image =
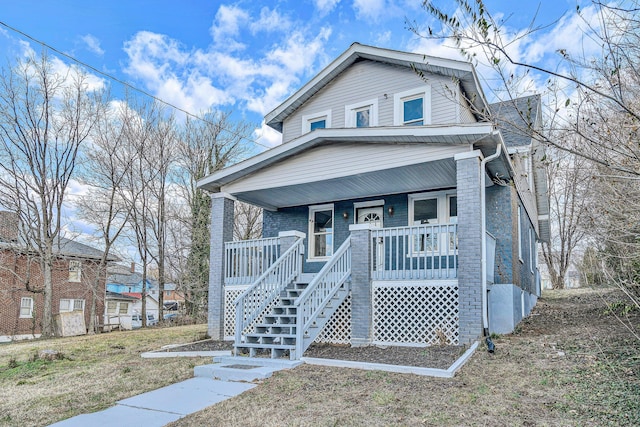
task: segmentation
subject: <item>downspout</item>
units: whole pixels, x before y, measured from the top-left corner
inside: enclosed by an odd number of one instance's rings
[[[502,144],[499,140],[495,153],[481,160],[481,236],[481,271],[482,293],[482,310],[483,332],[489,353],[494,353],[495,346],[491,339],[489,334],[488,313],[487,288],[487,241],[486,237],[487,233],[486,226],[486,164],[500,156],[502,149]],[[498,134],[495,130],[492,135]]]

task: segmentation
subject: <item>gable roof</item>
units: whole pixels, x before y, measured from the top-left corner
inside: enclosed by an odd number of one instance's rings
[[[473,65],[469,62],[433,57],[425,55],[405,52],[353,43],[349,48],[285,101],[265,116],[265,123],[277,131],[282,132],[282,125],[284,120],[341,73],[354,63],[363,59],[412,68],[418,71],[448,76],[459,79],[461,86],[467,97],[471,100],[476,111],[487,111],[488,107]]]
[[[531,128],[539,128],[541,121],[541,114],[540,95],[536,94],[511,100],[489,104],[490,110],[492,115],[503,135],[505,143],[509,148],[530,145],[532,138]]]

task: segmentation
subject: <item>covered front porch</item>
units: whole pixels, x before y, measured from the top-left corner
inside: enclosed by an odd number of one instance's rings
[[[396,345],[466,344],[482,333],[482,221],[481,150],[462,152],[400,169],[402,180],[393,182],[397,192],[384,193],[394,170],[371,172],[364,181],[351,175],[303,184],[277,185],[258,191],[217,192],[212,195],[211,282],[209,297],[209,334],[215,338],[234,338],[236,345],[283,344],[298,359],[311,341],[359,345],[379,344]],[[232,242],[233,208],[236,199],[264,207],[263,240]],[[235,185],[225,188],[238,190]]]

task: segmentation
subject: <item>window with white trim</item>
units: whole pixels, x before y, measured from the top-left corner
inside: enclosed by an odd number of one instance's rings
[[[431,91],[430,86],[426,86],[419,88],[398,93],[394,95],[394,125],[399,126],[403,125],[410,126],[419,126],[431,124],[430,108],[431,102]]]
[[[107,301],[107,314],[114,314],[117,312],[118,308],[118,303],[115,301]]]
[[[315,114],[305,115],[302,118],[302,134],[305,134],[317,129],[330,128],[331,126],[331,110],[326,110],[328,111],[319,112]]]
[[[378,98],[345,106],[345,127],[350,128],[356,127],[357,128],[377,126],[378,124]]]
[[[533,230],[529,227],[529,239],[530,245],[529,256],[529,260],[530,272],[533,273],[534,271],[534,260],[535,246],[536,246],[535,242],[535,238]]]
[[[21,298],[20,309],[20,313],[19,317],[22,318],[32,318],[33,316],[33,310],[34,302],[33,298],[29,297],[23,297]]]
[[[333,255],[333,221],[334,215],[333,204],[314,206],[309,207],[309,259],[325,259]]]
[[[61,312],[84,311],[85,299],[60,299],[59,310]]]
[[[128,313],[129,303],[127,302],[120,302],[119,304],[119,308],[118,313],[121,315],[125,315]]]
[[[520,261],[523,262],[522,238],[521,217],[521,206],[518,206],[517,213],[517,234],[518,252],[518,256]]]
[[[409,226],[418,226],[428,224],[452,224],[457,223],[457,197],[455,192],[432,192],[428,193],[413,194],[408,196],[409,206]],[[413,249],[413,253],[419,253],[427,251],[439,251],[438,241],[440,237],[437,232],[434,236],[427,233],[414,236]],[[448,237],[449,250],[453,250],[457,249],[457,242],[455,238],[455,234],[451,233]],[[447,237],[445,232],[443,237]]]
[[[71,260],[73,261],[69,261],[69,282],[79,282],[81,281],[81,277],[82,265],[81,261],[77,261]]]

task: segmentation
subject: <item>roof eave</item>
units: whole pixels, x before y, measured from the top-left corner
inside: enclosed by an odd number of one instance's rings
[[[471,93],[472,101],[476,110],[480,112],[489,110],[474,67],[471,63],[457,60],[433,57],[420,54],[404,52],[354,43],[350,47],[333,61],[302,87],[272,111],[265,115],[265,123],[277,131],[282,133],[282,125],[285,118],[321,89],[339,74],[360,58],[396,64],[401,63],[408,67],[413,66],[421,70],[434,72],[438,69],[446,69],[455,71],[466,91]]]
[[[414,126],[359,128],[342,129],[336,128],[319,129],[303,135],[298,138],[259,154],[251,158],[222,170],[198,181],[197,186],[211,192],[219,192],[222,186],[241,178],[281,160],[327,142],[342,141],[392,142],[394,138],[404,138],[408,137],[423,138],[436,138],[442,136],[456,135],[464,139],[462,143],[472,143],[474,138],[481,139],[494,133],[494,124],[486,122],[465,125],[412,127]]]

